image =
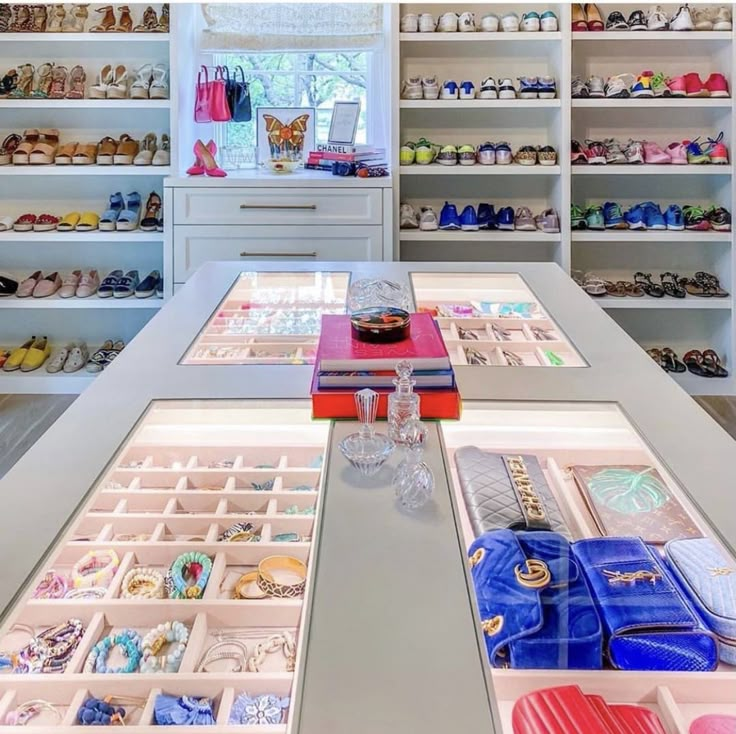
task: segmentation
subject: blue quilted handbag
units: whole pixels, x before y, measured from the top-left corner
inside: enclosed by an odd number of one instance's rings
[[[626,670],[706,671],[715,669],[719,660],[715,636],[705,628],[671,578],[656,554],[639,538],[598,538],[578,541],[573,544],[573,552],[588,579],[603,625],[605,639],[604,646],[607,657],[615,668]]]
[[[557,533],[545,531],[514,532],[504,529],[490,531],[478,537],[469,548],[469,557],[485,641],[491,665],[496,667],[568,669],[600,669],[602,664],[602,629],[587,583],[571,553],[568,541]]]
[[[707,625],[718,638],[720,660],[736,666],[736,562],[723,551],[709,538],[672,540],[665,545],[665,552],[674,575]]]

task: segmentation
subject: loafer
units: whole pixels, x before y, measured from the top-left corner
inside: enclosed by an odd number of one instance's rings
[[[54,272],[40,279],[34,288],[32,295],[35,298],[42,298],[54,295],[62,286],[62,281],[58,272]]]
[[[87,345],[83,342],[80,342],[76,344],[72,344],[67,358],[63,366],[63,371],[66,373],[72,373],[81,370],[87,363],[89,359],[89,354]]]
[[[48,343],[47,337],[44,336],[35,340],[27,352],[20,367],[21,372],[31,372],[41,367],[50,355],[50,347]]]
[[[113,348],[113,341],[108,338],[103,344],[89,359],[86,365],[86,371],[92,373],[97,373],[102,371],[109,362],[108,357]]]
[[[62,371],[72,349],[72,345],[67,345],[55,351],[46,364],[46,371],[49,373],[54,374]]]
[[[161,275],[158,270],[154,270],[141,281],[135,289],[135,298],[147,298],[153,296],[158,288],[158,284],[161,279]]]
[[[0,297],[5,297],[13,295],[17,293],[19,285],[18,282],[9,277],[0,275]]]
[[[91,270],[81,275],[76,291],[76,297],[85,298],[94,295],[98,290],[100,286],[100,282],[99,275],[97,270]]]
[[[116,286],[118,285],[120,280],[123,276],[123,270],[113,270],[105,277],[97,290],[97,295],[101,298],[112,297]]]
[[[35,336],[33,336],[20,346],[12,350],[9,356],[4,363],[2,369],[7,372],[15,371],[19,369],[35,340]]]
[[[71,273],[66,275],[63,280],[61,287],[59,290],[59,297],[64,298],[70,298],[75,296],[81,279],[81,270],[76,270]]]
[[[26,297],[31,297],[37,284],[43,277],[42,271],[36,271],[27,278],[22,281],[17,289],[16,296],[21,298]]]
[[[140,282],[138,270],[130,270],[124,276],[119,279],[118,284],[114,287],[113,294],[114,298],[125,298],[133,295]]]

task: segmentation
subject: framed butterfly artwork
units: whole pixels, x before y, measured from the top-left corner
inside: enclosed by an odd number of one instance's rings
[[[256,112],[256,136],[259,164],[274,160],[293,161],[306,159],[309,152],[315,148],[316,124],[316,109],[309,107],[257,107]]]

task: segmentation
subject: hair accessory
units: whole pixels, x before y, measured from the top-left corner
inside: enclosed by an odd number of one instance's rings
[[[74,588],[87,588],[93,586],[109,586],[119,565],[119,559],[114,549],[96,550],[87,552],[73,567],[71,573],[71,580]]]
[[[290,705],[290,696],[282,697],[272,694],[262,694],[251,697],[245,692],[237,696],[232,705],[229,721],[229,725],[276,725],[285,723]]]
[[[305,564],[301,560],[288,556],[269,556],[259,562],[257,574],[257,582],[259,589],[269,596],[277,598],[296,598],[302,595],[305,589],[307,569]],[[277,571],[285,571],[301,578],[297,583],[285,583],[277,582],[272,574]]]
[[[169,569],[165,582],[166,590],[170,599],[198,599],[202,597],[212,569],[212,559],[200,552],[188,552],[177,557]]]
[[[83,668],[85,673],[107,673],[116,674],[137,672],[141,658],[141,638],[138,633],[130,629],[126,629],[116,634],[106,636],[96,643],[88,655]],[[127,658],[127,663],[121,667],[107,667],[106,662],[112,647],[118,647]]]
[[[189,631],[181,621],[168,621],[153,628],[142,638],[142,659],[139,672],[146,673],[156,673],[160,672],[175,673],[179,670],[188,641]],[[177,643],[171,653],[158,656],[164,646],[171,643]]]
[[[216,661],[227,659],[236,660],[236,665],[228,672],[241,673],[245,667],[248,653],[247,645],[239,640],[227,638],[216,642],[210,646],[202,657],[197,667],[197,672],[207,672],[207,666]]]
[[[165,583],[163,575],[155,569],[146,567],[140,568],[132,569],[127,572],[122,582],[121,595],[125,599],[136,598],[165,598]]]
[[[56,720],[55,725],[61,724],[62,716],[54,704],[42,699],[33,699],[20,704],[13,711],[9,711],[5,717],[4,724],[10,726],[25,726],[32,719],[38,715],[43,711],[47,711],[55,715]]]
[[[274,489],[275,479],[269,479],[261,483],[257,482],[251,482],[251,485],[255,491],[270,491]]]
[[[186,696],[178,697],[165,694],[159,694],[154,703],[154,720],[156,725],[191,726],[214,725],[213,703],[212,699]]]
[[[52,569],[47,571],[40,583],[37,586],[32,595],[32,599],[59,599],[64,597],[68,589],[68,582],[65,576],[56,572]]]
[[[100,725],[111,725],[118,724],[125,725],[126,710],[122,707],[113,707],[110,702],[114,697],[107,697],[104,699],[100,699],[92,697],[86,700],[77,712],[77,724],[91,726]]]

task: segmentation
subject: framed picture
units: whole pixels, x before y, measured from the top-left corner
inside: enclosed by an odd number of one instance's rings
[[[341,144],[354,145],[359,120],[360,110],[360,100],[354,101],[335,102],[334,105],[328,138],[328,142],[332,144]]]
[[[314,149],[316,130],[316,109],[308,107],[257,107],[256,112],[256,138],[259,164],[272,160],[288,160],[292,161],[305,159],[309,151]]]

